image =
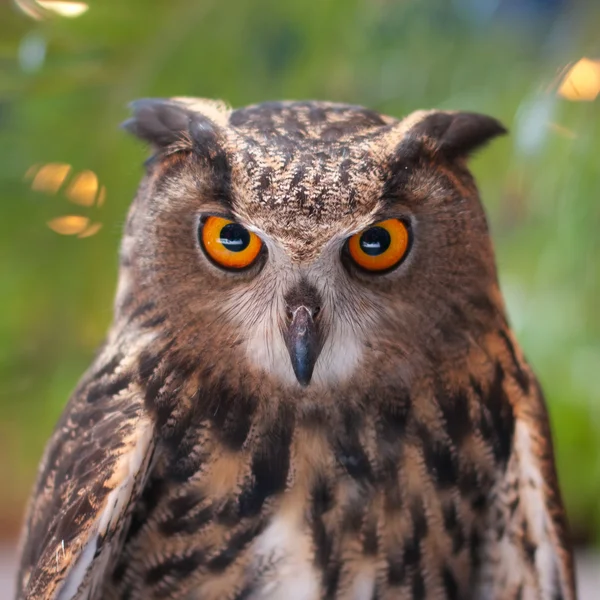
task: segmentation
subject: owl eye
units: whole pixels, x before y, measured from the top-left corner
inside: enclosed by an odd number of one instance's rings
[[[262,243],[259,237],[240,224],[224,218],[213,216],[208,216],[201,225],[200,238],[201,244],[206,254],[217,264],[228,269],[239,270],[250,266],[258,256],[262,247]]]
[[[348,252],[355,263],[360,267],[368,271],[379,272],[388,270],[398,265],[408,252],[410,241],[408,226],[402,221],[398,219],[387,219],[349,238],[347,245]]]

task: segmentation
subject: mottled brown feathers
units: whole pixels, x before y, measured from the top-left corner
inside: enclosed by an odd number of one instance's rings
[[[153,152],[124,229],[114,323],[102,350],[74,393],[45,451],[24,530],[17,598],[132,600],[158,599],[217,600],[575,599],[571,554],[554,466],[550,431],[541,390],[513,336],[506,319],[484,212],[465,158],[505,129],[494,119],[477,114],[421,111],[399,120],[359,107],[319,102],[267,103],[236,110],[203,99],[139,100],[124,127],[152,145]],[[398,267],[376,276],[357,267],[347,252],[346,239],[385,219],[400,219],[411,233],[408,254]],[[232,220],[258,235],[264,245],[256,261],[243,271],[226,271],[207,259],[198,240],[202,219],[213,214]],[[287,333],[294,306],[309,312],[317,333],[318,355],[310,381],[301,385],[291,364]]]

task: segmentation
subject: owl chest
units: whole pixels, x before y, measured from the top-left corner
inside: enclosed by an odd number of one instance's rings
[[[472,506],[471,496],[450,485],[435,483],[442,475],[433,469],[414,470],[417,463],[399,461],[385,478],[382,469],[369,471],[358,456],[348,452],[327,463],[332,467],[328,472],[320,463],[291,462],[281,489],[273,486],[278,474],[271,470],[262,479],[258,472],[248,479],[221,459],[192,482],[169,490],[153,510],[132,548],[136,584],[140,598],[164,597],[207,600],[226,598],[309,600],[331,597],[341,600],[370,600],[374,598],[452,597],[452,590],[462,590],[467,594],[481,521]]]
[[[202,522],[201,510],[189,512],[186,519],[188,526],[185,532],[172,533],[173,522],[166,521],[164,509],[159,508],[143,529],[129,554],[134,561],[128,566],[135,581],[136,598],[164,597],[201,600],[245,598],[249,600],[320,600],[328,595],[342,600],[372,600],[376,587],[378,559],[374,548],[365,550],[360,534],[360,515],[354,524],[340,522],[337,514],[313,514],[311,507],[297,502],[296,490],[292,489],[279,497],[271,510],[265,506],[259,515],[242,517],[239,521],[233,523],[223,511]]]

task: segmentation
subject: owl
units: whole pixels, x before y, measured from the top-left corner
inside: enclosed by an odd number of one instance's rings
[[[46,448],[30,503],[21,543],[17,599],[354,600],[492,600],[575,599],[573,567],[543,394],[507,322],[485,215],[468,164],[469,155],[506,130],[494,118],[465,112],[419,111],[399,120],[361,107],[323,102],[269,102],[235,110],[213,100],[175,98],[137,100],[124,127],[149,144],[153,151],[124,229],[113,323],[101,349],[74,392]]]

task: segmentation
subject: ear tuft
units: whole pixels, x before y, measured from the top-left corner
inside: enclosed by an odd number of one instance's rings
[[[467,157],[497,136],[506,134],[507,130],[498,120],[482,114],[465,112],[435,112],[429,114],[413,128],[413,133],[417,133],[420,137],[430,140],[437,151],[449,158]]]
[[[133,102],[129,105],[133,113],[132,117],[123,123],[121,127],[141,139],[150,143],[156,147],[163,148],[181,139],[188,130],[193,117],[192,113],[184,106],[166,99],[141,99]]]

